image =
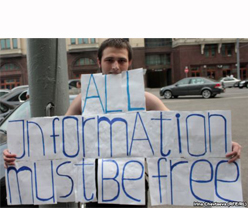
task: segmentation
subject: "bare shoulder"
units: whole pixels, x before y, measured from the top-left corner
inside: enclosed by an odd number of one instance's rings
[[[152,110],[156,110],[169,111],[169,110],[163,103],[159,98],[152,94],[148,92],[145,92],[146,106],[146,110],[148,111]]]
[[[80,115],[82,114],[81,107],[81,92],[73,101],[70,105],[65,115]]]

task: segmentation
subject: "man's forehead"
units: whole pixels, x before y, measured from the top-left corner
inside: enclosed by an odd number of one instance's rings
[[[113,57],[117,58],[121,57],[122,58],[127,58],[128,60],[128,53],[127,49],[123,48],[107,47],[108,48],[104,49],[102,56],[106,58],[107,57],[111,57],[109,58]]]

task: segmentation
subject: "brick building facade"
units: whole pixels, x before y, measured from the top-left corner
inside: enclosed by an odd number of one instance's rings
[[[147,39],[132,38],[128,39],[133,49],[133,60],[131,69],[140,68],[147,69],[145,76],[145,86],[150,88],[159,87],[171,84],[185,77],[187,77],[183,69],[188,68],[187,76],[202,76],[213,78],[217,80],[228,75],[233,75],[237,78],[237,52],[236,43],[237,39],[233,38],[227,39],[211,39],[193,38],[187,39],[183,38]],[[0,75],[1,89],[8,88],[10,89],[16,86],[21,85],[28,84],[27,57],[26,39],[12,38],[0,38]],[[99,70],[97,63],[97,51],[99,46],[106,39],[84,38],[72,38],[66,40],[66,47],[69,79],[80,78],[81,74],[97,73]],[[245,80],[248,76],[248,39],[240,39],[240,78]]]

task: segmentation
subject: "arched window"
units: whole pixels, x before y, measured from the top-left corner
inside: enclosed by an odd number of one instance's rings
[[[12,63],[7,63],[3,65],[2,65],[0,69],[1,70],[17,70],[20,68],[18,66]]]
[[[92,65],[94,65],[95,64],[93,60],[89,58],[81,58],[77,60],[75,64],[75,66]]]

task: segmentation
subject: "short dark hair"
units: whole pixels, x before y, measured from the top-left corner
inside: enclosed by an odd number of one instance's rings
[[[104,49],[108,48],[106,47],[110,47],[121,48],[119,49],[123,48],[127,49],[128,53],[128,57],[130,62],[132,59],[132,48],[128,41],[124,39],[113,38],[109,38],[111,39],[108,39],[103,42],[102,43],[98,50],[98,51],[97,55],[99,60],[101,61]]]

